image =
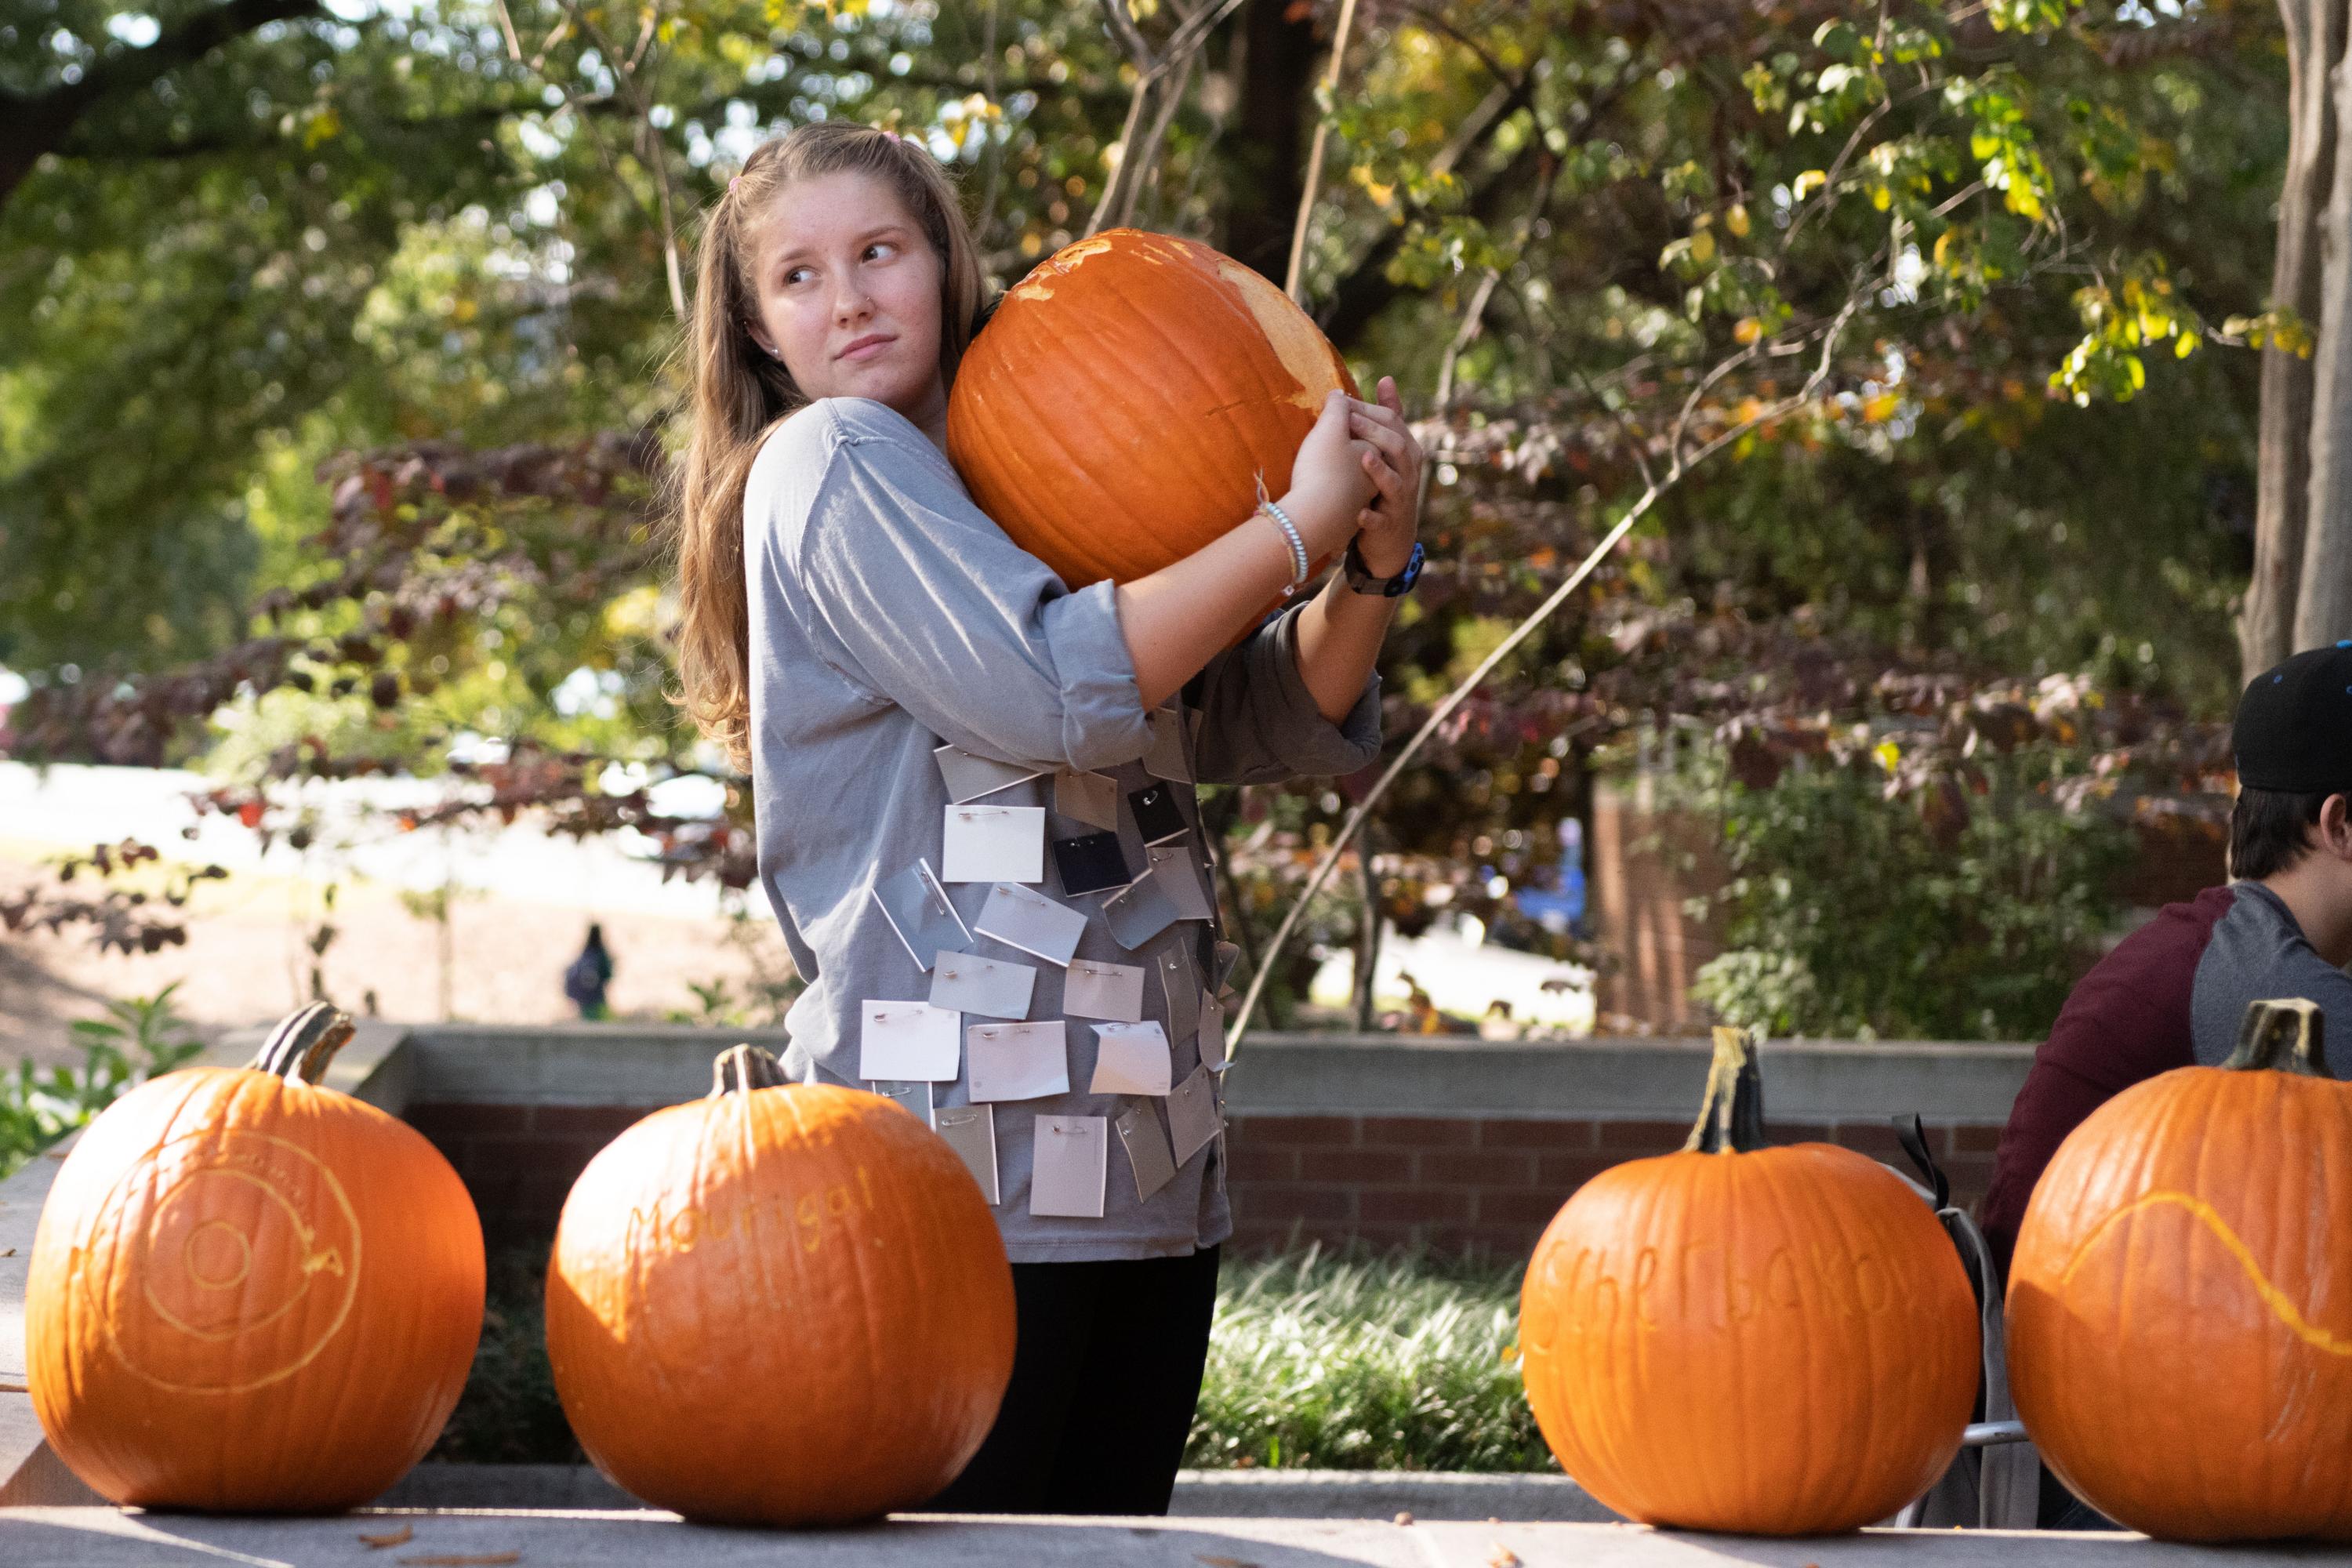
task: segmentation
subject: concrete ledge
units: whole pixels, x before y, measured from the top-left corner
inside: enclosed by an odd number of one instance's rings
[[[361,1512],[331,1519],[264,1520],[131,1513],[107,1509],[0,1509],[0,1560],[14,1568],[158,1568],[232,1562],[298,1568],[365,1561],[564,1563],[569,1568],[643,1568],[647,1562],[678,1565],[813,1564],[841,1568],[950,1562],[967,1568],[1980,1568],[2022,1563],[2063,1568],[2122,1568],[2126,1565],[2347,1562],[2344,1551],[2319,1547],[2202,1549],[2160,1545],[2134,1535],[1869,1531],[1837,1538],[1783,1540],[1673,1533],[1624,1524],[1414,1522],[905,1516],[857,1529],[798,1532],[694,1527],[659,1511]],[[407,1527],[412,1536],[382,1555],[368,1552],[358,1537]]]
[[[1591,1499],[1572,1479],[1559,1474],[1464,1474],[1391,1471],[1180,1470],[1170,1513],[1187,1518],[1391,1521],[1402,1511],[1422,1521],[1617,1522],[1617,1516]],[[590,1466],[421,1464],[375,1501],[378,1508],[430,1509],[635,1510],[642,1504]]]

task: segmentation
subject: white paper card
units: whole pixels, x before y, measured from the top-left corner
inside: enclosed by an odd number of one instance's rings
[[[967,952],[943,950],[937,954],[929,996],[930,1005],[996,1018],[1019,1019],[1028,1016],[1037,971],[1033,966]]]
[[[1225,1005],[1220,997],[1204,988],[1200,994],[1200,1019],[1197,1035],[1200,1061],[1213,1072],[1221,1072],[1227,1065],[1225,1028]]]
[[[1214,919],[1214,911],[1188,845],[1181,843],[1150,846],[1147,850],[1148,864],[1172,904],[1176,907],[1180,919],[1210,921]]]
[[[1042,775],[1046,769],[1004,763],[967,752],[950,744],[935,748],[934,754],[952,801],[964,802]]]
[[[904,1082],[885,1081],[867,1083],[869,1091],[892,1100],[928,1124],[930,1121],[933,1105],[933,1085],[928,1081],[913,1081]]]
[[[1147,1200],[1173,1178],[1176,1171],[1170,1146],[1158,1115],[1148,1103],[1132,1106],[1115,1123],[1134,1176],[1139,1202]]]
[[[1039,1115],[1034,1120],[1030,1212],[1033,1215],[1101,1218],[1104,1213],[1107,1165],[1108,1122],[1103,1117]]]
[[[1159,1022],[1149,1020],[1134,1024],[1105,1023],[1091,1025],[1097,1038],[1097,1055],[1089,1089],[1096,1094],[1117,1093],[1163,1096],[1171,1091],[1172,1055],[1167,1035]]]
[[[1186,727],[1181,710],[1164,708],[1147,715],[1151,740],[1142,763],[1146,772],[1160,779],[1190,782],[1193,775],[1186,756]]]
[[[940,877],[943,882],[1000,881],[1035,882],[1045,879],[1045,808],[961,804],[946,806]]]
[[[1055,775],[1055,810],[1063,816],[1106,831],[1115,831],[1118,826],[1119,786],[1115,777],[1097,773],[1077,773],[1064,771]]]
[[[944,946],[959,947],[970,942],[971,933],[953,907],[928,861],[919,858],[913,865],[874,886],[873,894],[891,927],[919,966],[929,969],[935,951]]]
[[[1162,889],[1162,878],[1149,869],[1132,884],[1106,900],[1101,907],[1107,925],[1116,942],[1129,951],[1137,950],[1181,918],[1175,905]]]
[[[1155,973],[1165,1005],[1169,1034],[1172,1041],[1191,1038],[1198,1029],[1200,982],[1189,939],[1170,944],[1154,955]]]
[[[1001,1202],[992,1108],[986,1104],[938,1109],[933,1114],[932,1128],[951,1146],[973,1175],[989,1205]]]
[[[1073,1016],[1134,1023],[1141,1020],[1146,970],[1141,966],[1074,958],[1067,967],[1062,1011]]]
[[[958,1012],[913,1000],[867,1000],[863,1002],[859,1077],[874,1080],[952,1080],[959,1076],[961,1047],[961,1017]]]
[[[1175,1160],[1181,1166],[1220,1133],[1222,1123],[1215,1100],[1213,1076],[1205,1067],[1199,1067],[1170,1092],[1165,1102]]]
[[[1016,1100],[1069,1092],[1066,1021],[1055,1019],[1018,1023],[970,1025],[965,1031],[971,1099],[975,1102]]]
[[[992,891],[975,922],[975,929],[982,934],[1059,965],[1067,965],[1087,926],[1087,915],[1036,889],[1001,881]]]

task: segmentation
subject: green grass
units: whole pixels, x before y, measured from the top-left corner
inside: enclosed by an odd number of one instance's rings
[[[1184,1462],[1194,1467],[1517,1471],[1555,1468],[1528,1413],[1515,1354],[1519,1269],[1404,1254],[1335,1253],[1312,1247],[1286,1255],[1224,1260],[1202,1393]],[[541,1300],[547,1245],[509,1247],[491,1255],[485,1331],[465,1393],[429,1459],[477,1463],[581,1463],[584,1458],[562,1414],[545,1357]]]
[[[1333,1254],[1311,1248],[1270,1258],[1228,1259],[1223,1267],[1202,1394],[1184,1461],[1191,1466],[1486,1471],[1552,1470],[1555,1467],[1528,1408],[1516,1354],[1519,1268],[1449,1263],[1414,1255]]]

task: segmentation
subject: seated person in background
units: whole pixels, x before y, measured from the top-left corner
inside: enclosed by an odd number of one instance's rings
[[[2232,1052],[2245,1009],[2254,1000],[2300,995],[2319,1005],[2333,1042],[2352,1046],[2352,981],[2340,967],[2352,960],[2352,641],[2296,656],[2256,678],[2242,696],[2231,735],[2240,786],[2231,819],[2227,883],[2170,906],[2108,953],[2073,990],[2034,1061],[2000,1139],[1991,1184],[1979,1210],[1983,1229],[2004,1277],[2032,1187],[2066,1135],[2105,1100],[2131,1085],[2178,1067],[2219,1065]]]

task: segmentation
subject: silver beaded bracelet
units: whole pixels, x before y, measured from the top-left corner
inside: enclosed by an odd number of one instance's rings
[[[1270,516],[1283,531],[1293,562],[1293,576],[1283,591],[1286,598],[1304,584],[1309,574],[1309,560],[1299,531],[1283,510],[1266,495],[1261,479],[1257,510]]]

